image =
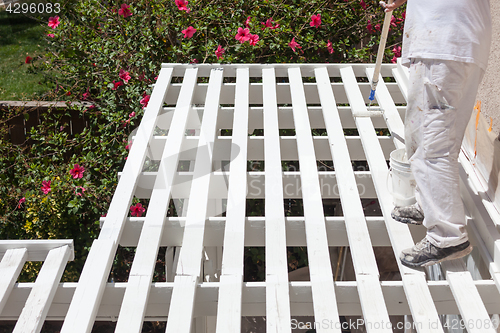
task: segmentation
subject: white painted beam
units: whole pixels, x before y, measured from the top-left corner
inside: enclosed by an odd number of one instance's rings
[[[329,86],[328,72],[324,68],[315,70],[317,83],[323,110],[332,155],[337,176],[338,185],[343,211],[352,259],[358,285],[358,290],[363,311],[363,317],[366,322],[373,323],[390,322],[379,281],[379,273],[363,210],[352,167],[348,149],[343,133],[339,115],[335,107],[335,98]],[[383,327],[377,329],[373,326],[367,325],[367,331],[391,332],[391,328]]]
[[[404,126],[397,108],[392,97],[387,88],[387,86],[382,77],[380,75],[378,82],[375,96],[378,103],[384,114],[384,118],[387,122],[388,129],[389,129],[394,139],[394,143],[396,147],[396,149],[405,148],[404,137]],[[372,78],[375,70],[371,68],[367,68],[366,73],[368,78]]]
[[[264,136],[250,136],[248,147],[248,160],[263,160],[264,156]],[[298,160],[296,140],[295,136],[280,136],[280,142],[283,152],[282,160]],[[230,136],[219,136],[216,145],[216,150],[214,153],[214,160],[223,160],[227,161],[231,160],[230,153],[232,145]],[[327,136],[313,136],[313,143],[318,160],[327,160],[331,158]],[[366,159],[359,136],[346,136],[346,141],[351,155],[351,159],[357,161]],[[188,136],[185,141],[185,148],[181,153],[180,160],[194,160],[196,154],[197,136]],[[150,153],[153,160],[160,160],[167,136],[155,136],[152,141]],[[388,161],[390,152],[395,148],[391,137],[385,136],[376,136]]]
[[[239,228],[244,228],[244,247],[261,247],[265,246],[265,217],[256,217],[244,217],[244,224]],[[231,239],[231,236],[225,234],[225,230],[232,227],[232,223],[229,223],[226,217],[210,217],[206,223],[206,235],[204,243],[205,246],[217,246],[223,243],[225,239]],[[349,246],[344,217],[340,216],[329,216],[325,218],[327,237],[329,246]],[[160,246],[182,246],[182,242],[184,234],[185,217],[168,217],[165,221],[164,231],[161,241]],[[285,217],[287,246],[306,246],[304,217]],[[373,246],[390,246],[390,241],[386,229],[383,217],[369,216],[366,219],[371,241]],[[144,221],[144,218],[131,218],[127,219],[120,245],[126,247],[133,247],[137,246]],[[222,265],[230,271],[237,271],[237,266]],[[416,227],[411,229],[418,233],[419,229]]]
[[[149,321],[163,321],[167,319],[174,282],[158,282],[151,284],[151,292],[144,320]],[[244,282],[242,286],[242,316],[265,316],[266,290],[266,282]],[[96,321],[116,321],[128,282],[121,283],[107,283],[101,305],[96,317]],[[335,285],[339,315],[346,316],[358,316],[362,314],[356,281],[338,281]],[[410,310],[402,281],[380,281],[382,290],[389,315],[411,315]],[[290,281],[290,303],[292,316],[305,315],[314,316],[310,281]],[[460,314],[454,297],[447,280],[427,281],[424,285],[430,292],[435,304],[438,314]],[[193,316],[207,316],[218,315],[218,294],[221,283],[215,283],[198,283],[196,292],[197,298]],[[0,320],[17,320],[35,283],[20,283],[15,285],[6,307],[0,316]],[[78,283],[60,283],[47,316],[45,320],[64,320],[68,308]],[[474,282],[488,313],[500,313],[500,295],[493,280],[478,280]]]
[[[338,311],[333,283],[333,275],[331,267],[322,201],[313,142],[307,111],[306,101],[302,86],[301,73],[300,68],[291,68],[288,70],[291,91],[299,161],[302,184],[302,193],[304,209],[308,259],[314,304],[315,320],[319,322],[325,321],[334,323],[325,327],[319,327],[318,332],[340,332]]]
[[[21,270],[28,256],[26,248],[18,248],[14,249],[7,249],[0,263],[0,315],[5,306],[16,281]]]
[[[243,262],[244,258],[245,233],[246,217],[245,219],[247,186],[246,175],[248,142],[249,84],[249,68],[241,68],[237,70],[236,87],[234,102],[235,106],[233,120],[233,128],[231,155],[231,162],[229,166],[230,173],[229,178],[227,207],[225,228],[220,229],[225,240],[219,239],[216,244],[223,244],[222,270],[220,282],[216,329],[217,333],[224,333],[241,332],[242,293],[244,268]],[[213,239],[207,230],[207,239]]]
[[[265,238],[266,308],[266,332],[291,332],[290,321],[290,311],[288,283],[288,271],[285,222],[281,157],[279,134],[275,70],[271,69],[263,69],[264,128],[265,196],[265,217],[266,225],[265,230],[266,234]]]
[[[57,290],[58,285],[69,257],[72,251],[68,245],[63,246],[50,250],[40,270],[39,274],[22,311],[14,328],[13,333],[26,333],[30,332],[37,333],[41,331],[43,325],[50,306]]]
[[[44,261],[46,258],[50,250],[66,245],[70,248],[70,256],[68,257],[68,261],[74,260],[74,249],[73,240],[67,239],[53,239],[47,240],[38,239],[34,240],[0,240],[0,260],[4,256],[9,249],[14,249],[27,248],[27,261]]]
[[[142,328],[144,314],[148,300],[151,283],[155,267],[159,247],[163,232],[164,220],[168,210],[177,167],[184,137],[188,117],[191,112],[189,104],[186,108],[175,112],[169,136],[164,148],[158,172],[157,171],[145,219],[129,276],[129,284],[124,299],[116,327],[114,332],[122,332],[126,330],[139,332]],[[192,95],[192,90],[196,77],[196,71],[192,75],[187,77],[185,94]]]
[[[263,199],[265,196],[265,171],[252,171],[247,173],[246,177],[247,187],[247,199]],[[284,199],[296,199],[302,197],[302,182],[300,176],[300,171],[284,171],[282,174],[283,179]],[[335,171],[318,171],[319,183],[322,196],[325,199],[339,199],[339,194],[336,173]],[[212,180],[210,184],[209,199],[228,199],[228,189],[226,181],[231,172],[225,172],[215,171],[212,175]],[[372,199],[376,198],[376,194],[371,177],[370,171],[356,171],[355,175],[358,191],[361,197],[365,199]],[[176,178],[176,183],[172,190],[172,198],[177,199],[184,199],[188,198],[193,178],[193,172],[179,172]],[[156,172],[145,172],[140,177],[136,192],[136,197],[141,198],[150,198],[157,174]]]
[[[195,298],[196,285],[199,279],[205,231],[205,221],[207,216],[208,195],[212,169],[214,141],[216,137],[216,124],[219,106],[220,91],[223,79],[223,68],[213,68],[210,74],[209,89],[205,105],[193,175],[193,181],[189,198],[183,245],[180,250],[179,261],[177,267],[177,274],[174,280],[174,288],[171,301],[173,305],[170,309],[166,332],[179,333],[190,333],[193,316],[193,309]]]

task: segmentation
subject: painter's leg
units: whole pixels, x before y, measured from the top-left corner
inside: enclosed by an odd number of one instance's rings
[[[424,99],[425,87],[423,83],[427,73],[426,64],[419,59],[412,59],[409,72],[408,97],[407,107],[405,117],[405,142],[407,157],[409,161],[421,144],[422,140],[422,129],[421,124],[423,120]],[[413,215],[421,215],[419,219],[423,219],[422,214],[422,206],[418,184],[418,182],[415,190],[416,206],[418,213],[413,213]],[[423,222],[419,221],[420,225]]]
[[[458,156],[466,125],[472,112],[476,93],[483,73],[476,65],[449,61],[423,60],[415,63],[417,74],[410,81],[410,85],[418,85],[419,93],[415,94],[415,107],[407,110],[405,130],[410,130],[406,136],[411,167],[418,187],[418,197],[425,216],[423,224],[427,229],[427,239],[434,245],[441,248],[453,246],[464,243],[467,239],[467,234],[465,228],[465,217],[459,189]],[[411,97],[408,102],[410,106]]]

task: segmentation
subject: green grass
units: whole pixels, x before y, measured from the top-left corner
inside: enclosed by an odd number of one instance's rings
[[[46,34],[49,28],[42,25],[43,17],[39,21],[20,14],[12,14],[2,10],[0,16],[0,100],[35,100],[39,99],[52,88],[53,84],[49,82],[43,72],[37,68],[36,63],[42,61],[39,57],[46,53],[47,47]],[[25,64],[25,60],[28,55],[35,61],[35,65],[31,64]]]

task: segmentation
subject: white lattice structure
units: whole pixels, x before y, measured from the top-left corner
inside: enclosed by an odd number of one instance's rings
[[[410,247],[423,236],[423,228],[410,228],[391,219],[392,198],[387,188],[389,152],[403,146],[403,118],[406,100],[407,71],[399,65],[383,65],[377,91],[376,100],[385,113],[380,117],[369,117],[366,105],[373,65],[365,64],[184,65],[164,63],[141,123],[133,139],[132,147],[98,239],[94,241],[79,282],[54,284],[39,316],[28,319],[24,306],[30,290],[35,294],[36,284],[13,283],[26,256],[22,250],[3,258],[1,264],[0,319],[25,321],[64,320],[62,333],[90,332],[95,321],[117,321],[116,332],[140,332],[144,321],[167,320],[167,333],[215,332],[234,333],[241,331],[242,316],[265,316],[266,332],[292,332],[291,316],[313,316],[318,325],[316,332],[341,332],[340,316],[363,316],[368,332],[393,332],[387,324],[393,315],[411,315],[418,332],[452,332],[440,323],[440,314],[459,315],[470,324],[467,332],[497,332],[492,328],[487,328],[491,315],[500,313],[500,257],[499,234],[478,193],[470,163],[464,154],[460,155],[463,197],[469,217],[468,226],[471,239],[476,248],[474,280],[463,259],[441,264],[444,280],[432,281],[428,272],[399,265],[401,281],[381,281],[373,247],[391,247],[397,259],[401,250]],[[128,282],[119,283],[107,282],[118,245],[137,247]],[[244,249],[251,246],[265,247],[265,282],[244,282]],[[307,246],[310,281],[289,281],[286,246]],[[350,246],[355,281],[335,281],[330,255],[332,247]],[[151,283],[160,245],[167,248],[166,282]],[[302,199],[304,217],[285,217],[284,199]],[[265,199],[265,216],[248,217],[245,213],[247,199]],[[148,199],[146,217],[129,218],[129,211],[133,197]],[[340,198],[343,216],[325,216],[322,199]],[[378,199],[382,215],[366,217],[360,198]],[[170,199],[185,199],[178,217],[167,216]],[[247,161],[264,161],[265,171],[248,171]],[[282,171],[282,161],[299,161],[299,171]],[[367,161],[369,171],[353,171],[351,161]],[[333,161],[334,171],[317,170],[319,161]],[[145,172],[143,167],[159,160],[158,170]],[[295,136],[280,136],[280,129],[295,129]],[[377,136],[376,129],[390,129],[391,136]],[[189,171],[178,171],[179,164],[189,160]],[[344,129],[357,129],[359,135],[345,136]],[[256,129],[263,129],[264,136],[248,136]],[[19,328],[18,332],[39,332],[40,325],[33,330]],[[3,270],[13,266],[7,282]],[[323,131],[327,135],[313,136],[312,129]],[[231,136],[221,136],[221,130],[230,129]]]

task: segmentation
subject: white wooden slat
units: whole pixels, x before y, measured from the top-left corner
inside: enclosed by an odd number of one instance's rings
[[[263,160],[264,154],[264,136],[250,136],[248,147],[249,151],[248,160]],[[280,139],[282,150],[282,160],[298,160],[298,158],[295,138],[291,136],[281,136]],[[328,138],[324,136],[313,136],[313,142],[318,160],[326,160],[331,157],[328,145]],[[351,160],[366,160],[364,153],[361,147],[361,141],[359,136],[347,136],[346,139],[351,155]],[[230,160],[231,142],[231,137],[227,136],[220,136],[218,139],[218,149],[214,154],[214,159]],[[185,150],[181,153],[180,160],[194,160],[198,138],[195,136],[185,138]],[[167,137],[156,137],[152,144],[152,151],[155,156],[154,160],[159,160]],[[392,138],[382,136],[377,138],[388,157],[393,148]],[[324,128],[324,123],[322,125],[315,128]],[[280,122],[283,118],[279,116]],[[374,119],[382,120],[380,117]],[[288,127],[293,129],[293,126]],[[386,126],[377,127],[382,128]]]
[[[319,93],[322,104],[332,155],[337,176],[339,189],[353,263],[358,283],[358,290],[365,321],[373,323],[389,322],[389,318],[379,281],[379,274],[368,229],[364,215],[351,164],[349,153],[338,113],[333,93],[330,86],[330,80],[326,68],[315,70]],[[376,329],[374,325],[367,325],[368,332]],[[380,331],[392,331],[387,327],[380,327]]]
[[[136,251],[129,277],[129,285],[125,294],[122,306],[116,327],[114,332],[120,332],[127,330],[140,332],[142,325],[151,283],[164,226],[164,222],[170,200],[181,149],[188,117],[190,112],[190,105],[184,101],[183,109],[176,110],[171,123],[171,129],[165,146],[149,203],[144,224]],[[196,77],[196,70],[191,75],[187,74],[184,92],[181,96],[187,95],[187,101],[192,94]]]
[[[169,217],[165,220],[166,228],[170,229],[168,233],[164,232],[161,242],[161,246],[167,246],[168,256],[167,255],[169,271],[173,269],[173,246],[182,246],[184,230],[185,217]],[[265,217],[245,217],[243,226],[244,230],[244,246],[251,247],[261,247],[265,246]],[[349,246],[344,218],[343,216],[330,216],[325,218],[328,242],[329,246]],[[227,238],[225,234],[225,230],[232,222],[225,217],[209,217],[206,228],[205,246],[216,246],[223,243]],[[303,217],[285,217],[286,228],[287,246],[306,246],[304,219]],[[373,216],[367,216],[366,219],[371,240],[373,246],[390,246],[390,241],[385,226],[383,217]],[[137,246],[140,233],[142,229],[144,218],[132,218],[127,220],[123,236],[120,245],[126,247],[133,247]],[[235,266],[223,265],[229,269]],[[166,280],[173,283],[173,275],[171,280]],[[415,228],[415,233],[419,230]]]
[[[0,315],[5,306],[19,274],[23,267],[23,266],[27,259],[28,255],[26,248],[19,248],[15,249],[8,249],[2,259],[0,263]]]
[[[74,250],[73,241],[69,239],[57,239],[43,240],[38,239],[34,240],[0,240],[0,260],[9,249],[26,248],[28,252],[28,257],[25,259],[28,261],[44,261],[46,258],[50,250],[56,248],[66,245],[70,247],[70,258],[69,256],[68,261],[74,260]]]
[[[157,282],[152,284],[145,320],[152,321],[165,321],[167,317],[174,283]],[[266,282],[244,282],[242,292],[242,316],[265,316],[266,290]],[[110,321],[117,318],[124,293],[127,287],[127,282],[121,283],[107,283],[103,299],[96,318],[97,321]],[[362,315],[356,281],[338,281],[335,285],[339,315]],[[289,281],[290,291],[291,312],[292,316],[304,315],[314,316],[310,281]],[[402,281],[381,281],[382,289],[390,315],[411,315],[404,290]],[[194,313],[195,317],[217,315],[219,283],[198,283],[196,301]],[[430,292],[435,303],[438,314],[460,314],[454,297],[446,280],[428,281],[426,287]],[[48,314],[45,320],[63,320],[76,287],[77,283],[60,283]],[[34,283],[16,283],[8,303],[0,320],[17,320],[28,297]],[[474,284],[478,290],[488,313],[500,313],[500,295],[493,280],[475,280]],[[411,274],[410,279],[416,276]]]
[[[165,68],[160,71],[156,84],[157,89],[153,90],[151,97],[140,124],[123,170],[125,176],[125,180],[118,183],[108,210],[106,219],[106,223],[102,226],[99,237],[104,238],[113,239],[116,243],[121,235],[123,225],[123,221],[128,214],[130,205],[132,200],[138,177],[142,169],[150,141],[153,135],[159,113],[163,106],[164,100],[170,86],[170,82],[172,74],[172,69]],[[186,72],[186,78],[188,77],[189,69]],[[176,110],[180,111],[179,106]]]
[[[402,94],[406,101],[408,100],[407,95],[408,81],[409,83],[408,76],[408,68],[407,68],[402,65],[401,58],[399,58],[397,62],[397,67],[392,69],[393,76],[394,76]]]
[[[382,109],[384,113],[384,117],[387,122],[388,128],[394,138],[394,143],[397,149],[401,148],[405,148],[404,139],[404,126],[399,113],[393,100],[381,75],[378,82],[375,96],[378,103]],[[371,68],[367,68],[366,73],[368,78],[373,77],[374,70]]]
[[[94,319],[99,307],[114,257],[114,255],[108,255],[116,252],[116,245],[113,240],[103,239],[98,239],[93,241],[91,249],[89,252],[76,289],[72,299],[61,330],[62,333],[90,332],[93,326]]]
[[[283,192],[282,168],[281,161],[276,90],[276,80],[274,68],[262,70],[263,83],[264,129],[265,193],[265,241],[266,289],[266,322],[267,332],[291,332],[290,319],[290,308],[288,278],[286,243],[285,218]]]
[[[231,158],[227,203],[226,222],[224,236],[222,267],[219,292],[218,312],[216,328],[218,333],[241,332],[241,310],[244,267],[243,262],[244,256],[246,196],[247,188],[246,173],[247,165],[249,96],[249,68],[242,68],[237,70],[234,113],[233,118],[233,124]]]
[[[467,225],[471,227],[477,238],[481,239],[482,245],[479,245],[480,251],[485,253],[482,255],[483,259],[489,266],[489,272],[497,284],[498,289],[500,290],[500,279],[498,279],[500,272],[498,253],[500,253],[500,234],[482,202],[481,197],[472,182],[476,176],[470,162],[462,152],[459,155],[460,168],[459,169],[461,186],[460,187],[462,197],[464,201],[464,207],[466,211],[466,215],[470,216],[471,218]]]
[[[330,261],[321,194],[320,189],[315,155],[305,97],[303,92],[300,68],[292,68],[288,70],[291,92],[295,127],[301,175],[304,212],[310,274],[314,304],[315,320],[319,322],[325,320],[335,324],[319,328],[317,332],[340,332],[338,312],[333,281],[333,276]]]
[[[50,250],[37,278],[34,286],[19,317],[13,332],[16,333],[26,333],[30,332],[37,333],[41,331],[44,322],[52,301],[57,290],[58,284],[62,275],[71,252],[70,246],[64,245],[62,247]]]
[[[100,232],[98,241],[94,241],[81,275],[79,287],[76,291],[65,320],[61,329],[61,333],[77,333],[90,332],[103,294],[105,281],[108,277],[111,266],[130,206],[146,154],[149,143],[153,135],[158,114],[162,108],[164,99],[168,90],[172,74],[172,69],[161,69],[156,83],[157,87],[166,87],[154,90],[136,135],[136,139],[131,149],[123,171],[124,181],[119,181],[109,208],[105,222]],[[190,95],[196,82],[196,69],[186,70],[186,88],[181,90],[179,105],[176,109],[177,113],[188,112],[190,105]]]
[[[377,192],[377,197],[383,213],[386,222],[386,226],[396,258],[399,258],[400,251],[414,245],[408,226],[393,220],[390,216],[393,206],[392,199],[386,187],[386,183],[388,170],[385,158],[380,146],[376,140],[375,130],[370,117],[356,117],[355,120],[363,145],[372,176],[373,181]],[[412,269],[402,265],[398,259],[397,261],[402,277],[403,283],[414,321],[421,323],[428,323],[439,322],[439,318],[429,291],[425,283],[425,277],[422,271]],[[362,95],[357,84],[352,68],[346,67],[340,70],[347,94],[352,108],[366,110]],[[442,326],[428,328],[430,329],[425,332],[443,332]]]
[[[314,69],[317,68],[325,67],[325,63],[312,63],[292,64],[288,63],[264,64],[244,64],[224,64],[225,76],[231,77],[235,77],[236,70],[240,68],[250,68],[250,77],[261,77],[262,70],[268,68],[274,68],[277,77],[288,77],[288,69],[291,67],[298,67],[300,66],[303,76],[310,77],[314,76]],[[190,64],[163,63],[161,68],[174,68],[173,76],[182,76],[185,70],[194,66]],[[350,66],[358,77],[362,77],[366,67],[373,67],[373,64],[365,63],[358,63],[356,64],[350,64]],[[329,64],[327,68],[331,77],[339,77],[340,75],[339,70],[347,65],[345,64]],[[197,65],[200,71],[200,76],[209,76],[211,68],[215,65]],[[391,68],[396,68],[397,64],[384,64],[381,69],[381,74],[384,76],[390,76]],[[221,66],[217,64],[216,66]]]
[[[446,273],[446,278],[449,283],[450,287],[467,329],[467,332],[472,333],[495,333],[497,332],[492,323],[483,302],[475,285],[471,275],[460,259],[452,261],[441,263]]]
[[[193,316],[193,307],[196,288],[196,284],[199,278],[203,247],[203,241],[205,233],[205,222],[207,215],[208,194],[212,169],[212,164],[214,141],[216,137],[216,124],[219,105],[219,99],[223,78],[223,72],[221,68],[213,68],[210,74],[209,86],[202,123],[194,169],[194,175],[189,199],[190,199],[187,213],[183,245],[180,251],[179,262],[177,268],[177,275],[174,280],[174,287],[166,332],[190,333]],[[192,294],[186,293],[185,289],[192,290]],[[186,297],[186,294],[194,298]]]
[[[334,164],[338,188],[341,199],[343,215],[344,215],[354,266],[356,274],[373,274],[378,276],[378,270],[361,202],[352,167],[348,149],[336,107],[334,96],[329,85],[330,80],[327,73],[326,69],[317,69],[315,71],[318,88],[324,111],[325,122],[332,156]]]
[[[339,198],[338,186],[337,181],[336,172],[328,171],[318,171],[320,187],[324,199],[334,199]],[[246,173],[249,184],[247,199],[263,199],[265,194],[265,188],[264,184],[265,175],[264,171],[254,171]],[[292,199],[301,193],[300,171],[283,171],[284,199]],[[374,198],[376,194],[369,171],[356,171],[355,176],[359,193],[362,198]],[[226,184],[227,172],[219,172],[215,171],[212,176],[212,180],[210,186],[210,199],[223,198],[227,197],[227,186]],[[172,190],[172,198],[186,198],[189,194],[193,172],[181,172],[176,178],[176,184]],[[144,173],[140,183],[141,197],[148,198],[152,191],[154,181],[157,173]]]

